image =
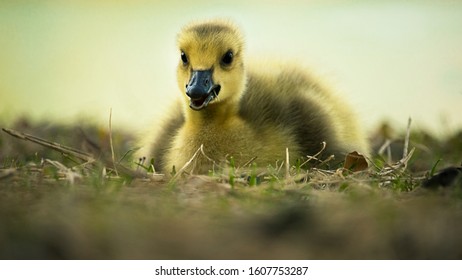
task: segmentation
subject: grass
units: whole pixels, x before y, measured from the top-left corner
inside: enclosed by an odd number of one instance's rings
[[[245,168],[234,165],[233,161],[224,169],[211,170],[209,175],[186,175],[178,168],[174,180],[151,173],[151,162],[145,163],[146,171],[130,158],[130,152],[135,145],[130,133],[92,126],[53,126],[20,120],[10,128],[73,148],[77,152],[91,157],[87,158],[15,138],[2,132],[0,136],[0,258],[7,259],[366,259],[462,259],[462,180],[453,180],[452,186],[427,188],[421,186],[424,181],[444,168],[460,166],[462,159],[462,131],[440,140],[425,132],[412,132],[409,138],[405,132],[387,145],[388,134],[381,130],[373,137],[374,149],[382,154],[374,156],[368,169],[355,172],[342,169],[327,170],[320,166],[301,168],[302,163],[289,168],[281,162],[278,166],[261,169],[250,162]]]

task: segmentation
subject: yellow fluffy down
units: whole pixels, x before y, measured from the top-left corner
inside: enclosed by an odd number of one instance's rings
[[[283,161],[288,147],[291,160],[315,154],[321,150],[323,141],[328,145],[320,157],[334,156],[340,160],[348,153],[354,151],[367,155],[369,151],[368,144],[355,115],[349,106],[326,85],[316,78],[308,71],[292,63],[254,61],[247,63],[244,57],[244,39],[238,28],[231,22],[220,20],[210,20],[188,24],[178,35],[178,45],[179,59],[177,70],[177,82],[182,95],[181,104],[172,107],[169,117],[164,121],[161,129],[153,129],[156,133],[145,133],[142,141],[145,147],[139,155],[148,158],[154,158],[156,170],[169,173],[174,165],[177,171],[184,166],[202,146],[203,150],[188,167],[188,173],[207,173],[214,163],[219,164],[224,162],[232,156],[237,167],[254,158],[257,166],[264,167]],[[189,105],[191,101],[186,92],[186,87],[190,82],[193,71],[206,71],[213,73],[210,81],[219,86],[219,92],[204,109],[192,110]]]

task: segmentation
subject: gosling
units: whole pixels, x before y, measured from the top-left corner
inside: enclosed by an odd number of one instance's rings
[[[293,165],[297,159],[302,159],[322,152],[319,158],[333,155],[338,159],[342,159],[346,153],[354,151],[367,155],[369,150],[366,138],[361,131],[353,112],[341,100],[309,73],[298,67],[291,64],[275,63],[255,63],[248,66],[244,58],[244,40],[238,28],[231,22],[220,20],[210,20],[190,24],[184,27],[178,36],[179,63],[177,67],[177,80],[183,99],[172,111],[170,116],[156,135],[147,135],[143,141],[146,145],[145,150],[140,155],[149,158],[154,158],[154,166],[157,171],[168,173],[174,168],[179,169],[185,167],[187,172],[203,174],[209,172],[215,164],[219,165],[224,164],[232,158],[236,166],[240,166],[252,160],[260,167],[274,166],[286,160],[286,147]]]

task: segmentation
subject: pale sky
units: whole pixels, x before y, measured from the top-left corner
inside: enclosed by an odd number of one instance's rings
[[[247,56],[294,60],[318,73],[343,95],[358,111],[368,130],[385,118],[399,127],[406,127],[408,116],[413,118],[415,127],[427,127],[439,133],[462,128],[462,10],[462,1],[350,1],[167,1],[107,1],[97,4],[92,1],[55,1],[0,1],[0,117],[6,125],[15,117],[26,114],[34,118],[52,122],[93,121],[106,124],[112,107],[114,127],[131,127],[137,130],[155,123],[151,121],[166,114],[169,104],[180,94],[175,81],[175,69],[178,59],[175,41],[178,30],[191,20],[218,17],[230,18],[242,27],[247,43]]]

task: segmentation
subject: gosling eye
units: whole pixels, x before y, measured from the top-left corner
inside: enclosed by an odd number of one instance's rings
[[[224,66],[229,66],[233,61],[234,55],[232,51],[230,50],[226,52],[223,56],[221,60],[221,64]]]
[[[189,61],[188,62],[187,54],[186,56],[185,52],[181,51],[181,59],[183,63],[183,65],[187,65]]]

